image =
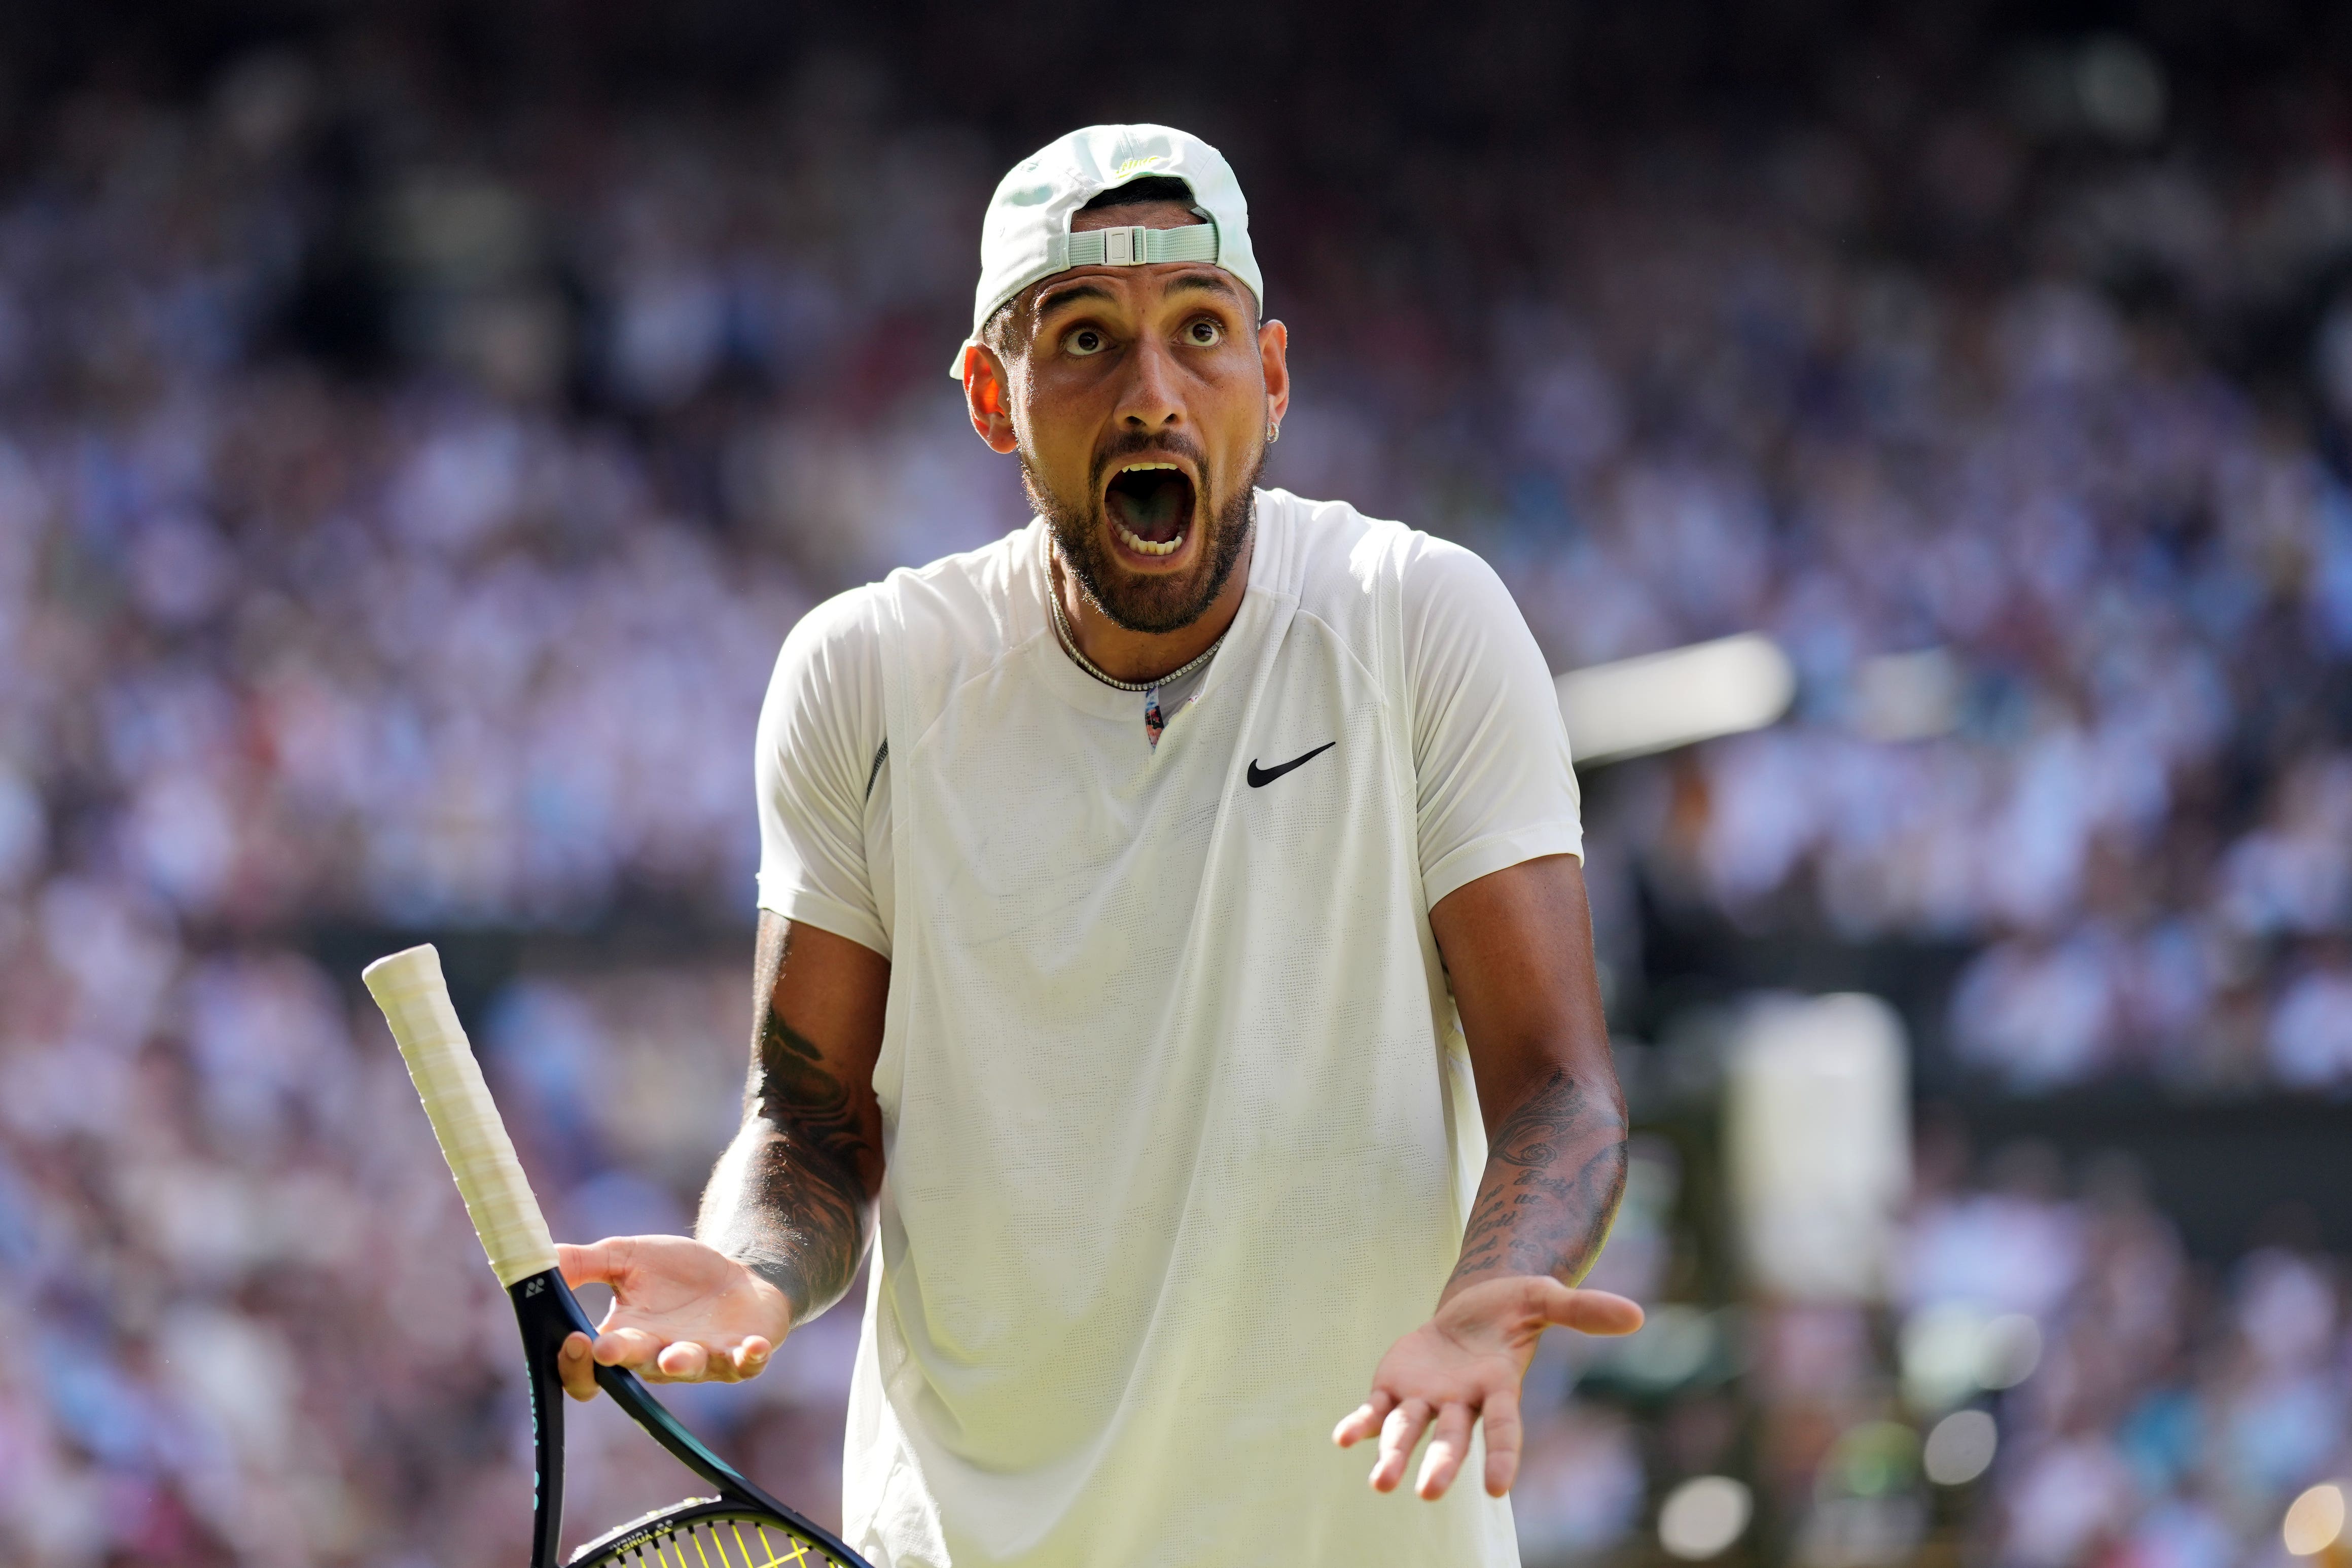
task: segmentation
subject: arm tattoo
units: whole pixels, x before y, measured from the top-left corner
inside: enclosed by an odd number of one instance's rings
[[[771,1010],[762,1026],[758,1078],[751,1091],[760,1121],[772,1131],[755,1155],[750,1194],[767,1220],[768,1244],[744,1258],[791,1298],[797,1321],[837,1300],[846,1289],[862,1257],[870,1206],[856,1168],[864,1145],[847,1089],[824,1067],[818,1048]]]
[[[851,1090],[825,1063],[820,1048],[779,1016],[771,999],[782,956],[762,952],[759,968],[766,987],[742,1129],[721,1161],[704,1199],[698,1230],[702,1239],[752,1268],[786,1294],[797,1324],[825,1310],[847,1291],[869,1237],[874,1204],[863,1169],[872,1156]]]
[[[1556,1070],[1507,1115],[1498,1127],[1450,1287],[1489,1276],[1549,1274],[1571,1285],[1584,1274],[1598,1253],[1622,1194],[1626,1171],[1624,1114],[1614,1096],[1596,1097],[1565,1070]]]

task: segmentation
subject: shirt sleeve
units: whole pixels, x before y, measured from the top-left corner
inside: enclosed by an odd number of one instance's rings
[[[887,955],[891,947],[878,911],[867,856],[866,818],[869,793],[887,731],[878,635],[871,594],[856,589],[818,605],[795,626],[782,646],[762,709],[756,742],[755,773],[761,847],[758,881],[759,907],[795,921],[812,924]]]
[[[1525,860],[1562,853],[1581,857],[1580,797],[1553,678],[1515,602],[1496,574],[1477,554],[1444,541],[1417,534],[1407,552],[1402,577],[1402,629],[1416,771],[1419,849],[1426,898],[1432,905],[1472,880]]]

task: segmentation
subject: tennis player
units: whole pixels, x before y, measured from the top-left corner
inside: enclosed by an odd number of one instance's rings
[[[1238,182],[1218,152],[1181,131],[1135,124],[1075,132],[1014,168],[987,209],[972,332],[953,363],[980,438],[1019,461],[1036,519],[998,542],[839,596],[809,615],[784,642],[758,734],[761,1012],[743,1128],[715,1169],[694,1238],[635,1237],[563,1249],[566,1276],[617,1292],[599,1336],[567,1346],[567,1385],[592,1394],[590,1359],[673,1380],[751,1376],[792,1328],[841,1298],[879,1232],[848,1412],[844,1538],[891,1568],[1517,1563],[1507,1501],[1521,1444],[1518,1383],[1544,1326],[1622,1334],[1641,1321],[1632,1301],[1573,1288],[1601,1246],[1623,1184],[1625,1126],[1597,992],[1569,745],[1547,667],[1504,584],[1475,554],[1403,526],[1257,484],[1291,398],[1285,325],[1269,318]],[[1379,1440],[1370,1480],[1336,1441]],[[1393,1497],[1426,1433],[1413,1500]]]

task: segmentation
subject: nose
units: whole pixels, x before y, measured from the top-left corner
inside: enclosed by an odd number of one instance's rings
[[[1129,374],[1122,387],[1116,417],[1125,431],[1150,435],[1181,428],[1186,419],[1178,384],[1177,366],[1171,345],[1148,335],[1129,357]]]

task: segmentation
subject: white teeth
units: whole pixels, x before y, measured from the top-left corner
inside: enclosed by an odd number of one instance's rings
[[[1122,541],[1130,548],[1145,555],[1162,556],[1172,554],[1183,542],[1184,535],[1181,531],[1172,539],[1157,542],[1145,540],[1114,520],[1113,524]],[[1156,461],[1138,461],[1121,465],[1120,474],[1147,471],[1170,471],[1181,472],[1180,466],[1172,462]]]
[[[1163,556],[1172,553],[1183,542],[1184,535],[1181,533],[1167,541],[1157,542],[1144,540],[1115,521],[1113,524],[1123,542],[1135,551],[1148,555]]]

